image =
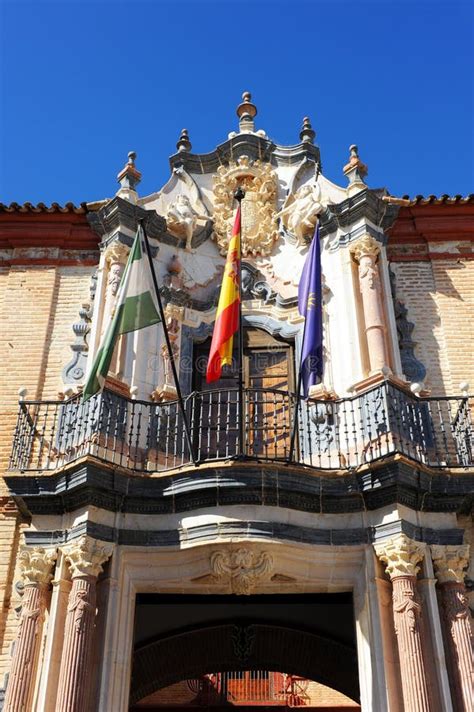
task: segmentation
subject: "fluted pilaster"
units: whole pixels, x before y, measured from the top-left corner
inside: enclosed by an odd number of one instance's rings
[[[447,650],[448,671],[454,708],[457,712],[472,712],[473,696],[473,686],[472,638],[469,609],[464,580],[466,568],[469,562],[469,545],[458,546],[454,545],[434,545],[431,549],[435,573],[439,585],[442,614]]]
[[[52,573],[52,569],[56,556],[56,550],[47,550],[41,547],[25,547],[20,552],[19,559],[22,575],[25,585],[19,626],[5,699],[4,712],[27,712],[31,709],[35,675],[37,666],[44,619],[44,615]]]
[[[422,546],[402,534],[394,539],[375,545],[376,554],[382,562],[386,564],[386,571],[392,581],[392,602],[395,632],[397,637],[405,712],[430,712],[430,706],[426,663],[423,653],[421,618],[422,610],[417,591],[416,578],[419,568],[418,564],[423,558],[424,552]]]
[[[112,554],[112,546],[87,537],[82,538],[63,550],[69,564],[72,577],[72,587],[69,595],[66,620],[63,653],[60,672],[57,703],[58,712],[87,712],[90,708],[90,662],[94,637],[96,610],[96,582],[103,565]]]
[[[373,237],[367,235],[353,242],[350,248],[352,254],[358,264],[359,286],[362,298],[365,327],[371,374],[388,367],[388,362],[386,342],[386,329],[379,269],[377,262],[380,251],[380,245]]]

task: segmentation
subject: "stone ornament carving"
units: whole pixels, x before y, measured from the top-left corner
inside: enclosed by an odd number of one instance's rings
[[[231,586],[232,592],[241,595],[248,595],[254,590],[259,580],[264,579],[269,576],[273,569],[273,560],[270,554],[266,552],[256,553],[250,549],[240,548],[236,550],[228,550],[212,552],[210,560],[210,566],[213,576],[218,579],[223,581],[228,580]]]
[[[84,629],[88,614],[92,614],[94,612],[94,608],[88,600],[88,592],[85,590],[75,590],[72,598],[69,602],[67,608],[68,612],[72,612],[74,614],[73,623],[74,627],[77,632],[80,632]]]
[[[386,571],[392,580],[398,576],[416,576],[420,568],[418,565],[424,556],[424,550],[423,545],[410,539],[404,533],[400,535],[381,543],[374,545],[375,551],[379,559],[386,564]]]
[[[276,175],[270,164],[257,160],[251,161],[248,156],[241,156],[236,162],[231,161],[228,166],[220,166],[214,178],[214,230],[213,237],[216,241],[222,254],[226,254],[235,214],[235,206],[234,193],[239,185],[245,190],[245,197],[242,201],[242,256],[269,255],[278,236],[275,220],[277,187]]]
[[[465,545],[431,545],[431,551],[436,577],[439,584],[450,583],[464,584],[465,573],[464,569],[469,565],[469,545]]]
[[[114,264],[120,264],[125,265],[128,258],[129,250],[127,246],[120,242],[114,241],[107,246],[105,254],[107,264],[109,268]]]
[[[191,204],[190,198],[183,194],[179,194],[176,199],[168,208],[166,215],[167,228],[171,233],[180,237],[184,236],[186,239],[185,249],[190,252],[192,248],[192,239],[199,220],[206,222],[210,220],[209,216],[198,212]]]
[[[360,262],[361,257],[365,256],[369,256],[375,259],[380,254],[380,245],[378,241],[370,235],[364,235],[363,237],[359,238],[350,245],[350,252],[353,254],[356,261]]]
[[[323,207],[321,201],[321,189],[318,183],[304,184],[294,195],[290,193],[282,209],[276,216],[280,218],[287,231],[296,237],[299,243],[302,244],[313,235],[317,221],[317,216],[321,211]]]
[[[50,583],[53,577],[51,571],[54,563],[57,557],[57,551],[54,549],[46,549],[42,547],[35,547],[23,546],[19,555],[19,561],[22,575],[25,585],[37,584],[42,585],[46,585]]]
[[[98,541],[88,536],[84,536],[65,547],[62,550],[68,562],[72,578],[83,576],[88,576],[97,577],[103,569],[103,564],[111,557],[113,550],[113,545]]]
[[[402,581],[408,585],[397,586],[393,592],[393,610],[395,614],[399,614],[395,618],[395,632],[399,635],[399,616],[405,616],[409,629],[414,633],[417,619],[421,614],[421,606],[416,599],[416,590],[408,582]]]

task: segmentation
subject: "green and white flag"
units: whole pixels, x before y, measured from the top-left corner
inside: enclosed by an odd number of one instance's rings
[[[120,335],[135,331],[161,322],[157,300],[154,289],[150,265],[146,253],[144,230],[139,226],[120,284],[112,319],[104,334],[102,342],[94,360],[93,364],[83,391],[83,399],[87,400],[96,393],[103,389],[117,341]]]

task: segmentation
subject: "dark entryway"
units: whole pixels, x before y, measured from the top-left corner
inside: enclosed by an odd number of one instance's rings
[[[297,690],[296,680],[314,681],[338,691],[356,702],[359,696],[352,599],[350,594],[266,595],[242,597],[230,596],[176,596],[143,594],[137,597],[132,683],[130,700],[132,707],[156,691],[183,681],[195,681],[196,693],[191,706],[215,707],[239,704],[238,697],[244,689],[248,699],[259,694],[260,700],[247,699],[250,706],[291,706],[291,685]],[[233,687],[229,696],[229,684]]]

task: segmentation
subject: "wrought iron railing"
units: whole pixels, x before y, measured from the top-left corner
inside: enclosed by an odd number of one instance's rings
[[[396,453],[436,468],[469,467],[474,465],[474,453],[471,417],[472,404],[467,397],[418,398],[387,381],[361,394],[348,398],[330,401],[301,399],[298,411],[297,438],[293,461],[314,468],[326,470],[352,469]],[[186,440],[182,417],[177,402],[156,403],[125,398],[111,391],[105,391],[84,402],[80,396],[64,401],[21,401],[9,468],[22,471],[55,469],[88,454],[118,466],[141,472],[162,471],[189,464],[193,459]],[[191,393],[185,400],[185,409],[190,425],[194,459],[199,462],[241,458],[263,461],[288,462],[296,396],[283,390],[246,388],[241,403],[238,389],[225,389]],[[244,425],[244,437],[241,443],[239,437],[241,417]]]
[[[277,672],[262,670],[210,673],[199,678],[187,681],[188,689],[196,695],[195,702],[201,706],[220,706],[224,705],[243,706],[254,705],[298,707],[308,705],[310,701],[307,691],[310,681],[301,677]]]

